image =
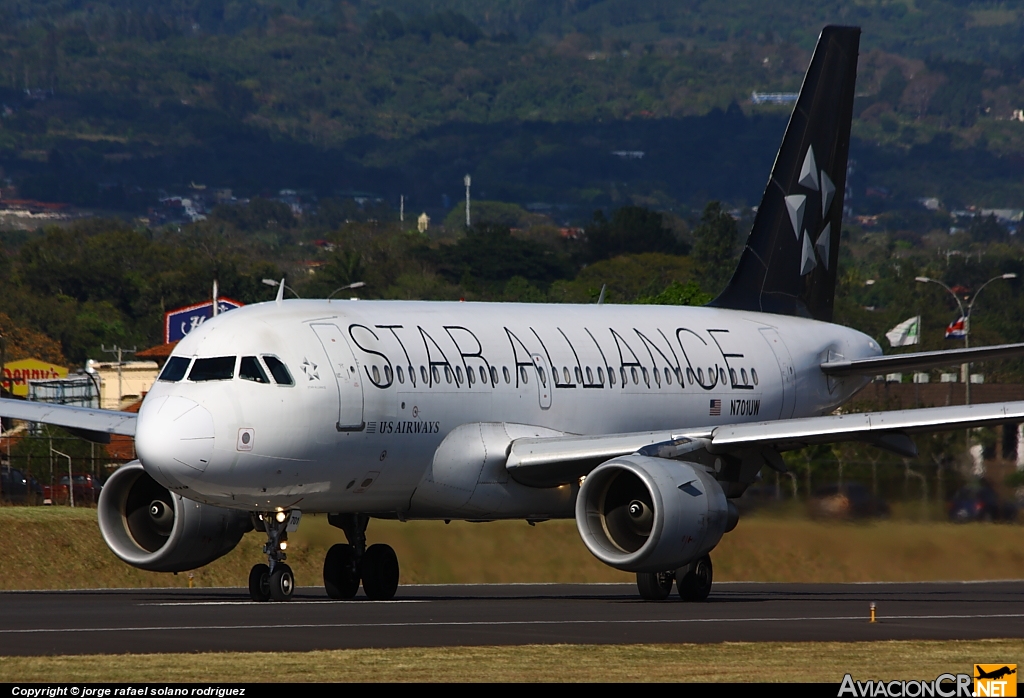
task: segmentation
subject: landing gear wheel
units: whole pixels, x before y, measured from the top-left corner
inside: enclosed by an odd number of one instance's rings
[[[360,580],[355,561],[355,553],[352,545],[344,544],[335,544],[329,550],[324,561],[323,575],[326,592],[331,599],[352,599],[358,591]]]
[[[711,590],[713,579],[713,569],[710,557],[706,555],[693,563],[687,573],[681,577],[677,575],[677,587],[680,597],[683,601],[698,602],[706,600]]]
[[[275,601],[287,601],[291,599],[294,591],[294,576],[290,567],[285,564],[278,564],[269,577],[269,588],[271,598]]]
[[[262,602],[268,601],[271,597],[270,588],[270,574],[268,565],[264,564],[256,564],[250,571],[248,583],[250,596],[253,601]]]
[[[671,592],[674,576],[674,572],[658,572],[656,573],[637,573],[637,586],[641,597],[645,600],[654,600],[658,601],[666,599]]]
[[[393,598],[398,588],[399,576],[399,568],[397,556],[392,548],[385,544],[375,544],[366,549],[360,562],[360,568],[364,592],[369,599],[376,600],[389,600]]]

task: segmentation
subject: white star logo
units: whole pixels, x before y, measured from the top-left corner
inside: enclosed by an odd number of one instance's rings
[[[317,364],[304,357],[304,361],[301,365],[301,369],[309,381],[320,380],[318,373],[318,369]]]
[[[819,258],[827,270],[829,265],[830,251],[831,223],[827,221],[817,236],[817,241],[812,243],[811,233],[803,227],[808,196],[803,194],[793,194],[785,197],[785,202],[796,239],[801,242],[801,253],[800,272],[801,276],[807,275],[817,266]],[[835,195],[835,185],[824,170],[818,170],[812,146],[808,146],[798,181],[798,185],[818,193],[820,200],[822,221],[825,221]]]

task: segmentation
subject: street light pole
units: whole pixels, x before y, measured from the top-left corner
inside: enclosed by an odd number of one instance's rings
[[[922,276],[916,277],[915,280],[920,283],[934,283],[946,289],[955,300],[960,310],[961,316],[964,321],[964,334],[965,348],[969,348],[970,317],[975,303],[982,290],[995,280],[1008,280],[1017,278],[1017,273],[1007,273],[990,278],[975,292],[965,310],[962,302],[949,286],[938,280]],[[970,362],[962,364],[962,375],[965,382],[965,404],[970,404]]]
[[[464,178],[464,182],[466,189],[466,226],[468,229],[471,225],[470,210],[470,194],[471,178],[469,174],[466,174]]]

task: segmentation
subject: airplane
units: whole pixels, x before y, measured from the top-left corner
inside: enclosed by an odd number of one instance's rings
[[[996,680],[1001,679],[1006,676],[1011,675],[1016,673],[1016,669],[1010,669],[1009,666],[1004,666],[991,672],[987,672],[976,665],[976,670],[977,674],[976,679],[992,679]]]
[[[872,337],[832,322],[860,29],[828,25],[821,33],[735,274],[724,291],[706,307],[283,299],[283,282],[274,301],[250,305],[209,319],[179,342],[136,414],[9,400],[0,400],[0,416],[62,426],[95,441],[117,434],[134,435],[138,459],[112,473],[97,503],[103,540],[122,561],[142,569],[172,573],[202,566],[226,554],[253,528],[266,535],[265,560],[251,568],[248,593],[256,601],[286,601],[294,595],[295,577],[286,561],[288,538],[306,513],[324,513],[349,541],[329,548],[322,577],[329,598],[352,599],[361,587],[369,599],[391,600],[399,587],[399,563],[393,548],[366,540],[369,519],[545,520],[574,517],[583,542],[593,555],[614,568],[635,573],[641,598],[664,600],[674,587],[685,601],[705,601],[714,582],[710,553],[739,520],[735,501],[766,469],[786,472],[782,452],[814,444],[859,440],[909,457],[917,453],[912,434],[1024,421],[1024,402],[851,414],[836,411],[878,373],[1024,355],[1024,344],[886,356]]]

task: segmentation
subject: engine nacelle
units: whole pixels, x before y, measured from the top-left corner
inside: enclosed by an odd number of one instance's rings
[[[253,529],[249,513],[194,502],[171,492],[159,484],[136,461],[120,468],[110,477],[102,489],[98,503],[99,526],[104,540],[117,557],[134,567],[157,572],[180,572],[203,566],[228,553],[237,545],[244,534]]]
[[[613,459],[602,464],[587,476],[580,490],[576,504],[577,527],[586,546],[601,561],[613,567],[630,572],[659,572],[678,569],[709,552],[736,522],[736,508],[726,497],[719,483],[698,464],[645,456],[632,455]]]

